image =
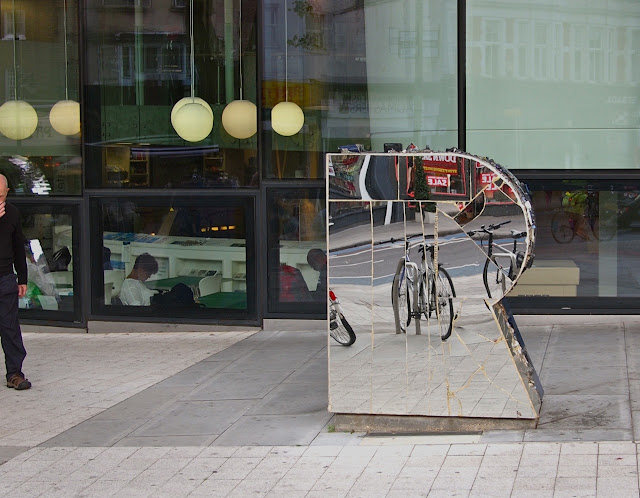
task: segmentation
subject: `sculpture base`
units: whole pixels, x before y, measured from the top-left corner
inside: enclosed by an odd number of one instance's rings
[[[470,417],[413,416],[385,415],[355,414],[343,414],[337,413],[334,419],[335,430],[339,432],[352,432],[407,434],[414,434],[440,432],[477,432],[489,430],[516,430],[535,429],[539,419],[517,419]]]

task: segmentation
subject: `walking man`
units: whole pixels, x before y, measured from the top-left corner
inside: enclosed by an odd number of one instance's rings
[[[7,387],[19,390],[29,389],[31,385],[22,372],[22,365],[26,355],[18,319],[18,298],[25,296],[27,288],[27,268],[24,244],[24,237],[20,223],[18,209],[6,202],[7,194],[9,190],[7,179],[4,175],[0,174],[0,336],[2,348],[5,356]]]

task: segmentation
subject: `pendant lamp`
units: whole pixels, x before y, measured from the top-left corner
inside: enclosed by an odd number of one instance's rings
[[[228,104],[223,111],[222,116],[222,124],[227,133],[233,137],[239,139],[247,139],[254,135],[257,131],[257,109],[255,104],[243,98],[242,37],[242,3],[240,0],[239,9],[239,76],[240,80],[239,93],[239,100],[235,100]]]
[[[279,103],[272,108],[271,117],[272,127],[275,132],[283,136],[292,136],[300,131],[304,123],[304,114],[302,110],[296,103],[288,101],[288,42],[287,5],[286,0],[284,0],[285,51],[285,101]]]
[[[210,134],[213,127],[213,113],[211,108],[207,102],[200,98],[195,97],[194,90],[195,75],[194,50],[193,2],[193,0],[190,0],[190,20],[189,24],[191,53],[190,57],[191,69],[191,96],[179,100],[174,106],[171,113],[171,123],[177,134],[183,139],[190,142],[197,142],[203,140]]]
[[[12,140],[23,140],[31,136],[36,130],[38,123],[38,117],[34,108],[28,103],[17,98],[17,89],[18,85],[17,76],[16,51],[16,33],[15,10],[15,0],[12,0],[12,7],[13,37],[13,59],[14,81],[14,100],[6,101],[0,108],[0,133]]]
[[[52,108],[49,115],[49,120],[54,130],[63,135],[71,136],[80,133],[80,108],[79,103],[73,100],[69,100],[68,95],[68,65],[67,42],[67,2],[64,0],[63,8],[64,32],[64,49],[65,71],[65,100],[58,101]]]

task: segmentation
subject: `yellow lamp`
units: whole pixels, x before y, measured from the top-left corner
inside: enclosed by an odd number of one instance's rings
[[[174,119],[176,114],[181,108],[187,104],[191,103],[195,103],[199,104],[203,106],[208,110],[213,120],[213,112],[210,106],[204,99],[197,97],[190,97],[185,97],[178,101],[173,107],[171,113],[171,122],[175,129]]]
[[[304,114],[301,108],[293,102],[283,101],[274,106],[271,113],[272,127],[274,131],[283,136],[291,136],[299,132],[304,123]]]
[[[54,130],[63,135],[71,136],[80,133],[80,107],[78,102],[71,100],[61,100],[52,107],[49,116],[49,120]]]
[[[257,131],[257,109],[255,104],[246,100],[234,100],[226,106],[222,114],[222,122],[223,126],[229,135],[239,139],[247,139],[254,135]]]
[[[38,117],[34,108],[26,102],[21,100],[12,100],[4,103],[0,108],[0,133],[12,140],[23,140],[31,136],[36,130],[38,123]]]
[[[177,111],[172,119],[172,123],[179,136],[185,140],[191,142],[197,142],[202,140],[208,136],[211,132],[213,127],[213,116],[211,111],[201,104],[196,102],[192,102],[184,105]]]

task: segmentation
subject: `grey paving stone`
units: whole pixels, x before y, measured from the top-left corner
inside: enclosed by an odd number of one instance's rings
[[[583,430],[577,429],[534,429],[525,431],[524,438],[524,442],[535,441],[561,442],[576,441],[629,441],[633,439],[633,434],[631,429],[611,429],[604,428],[600,429],[587,429]]]
[[[235,361],[225,369],[225,372],[252,372],[285,371],[290,372],[300,367],[314,355],[317,350],[310,350],[307,348],[302,348],[292,349],[287,348],[283,349],[275,349],[253,350]]]
[[[274,389],[252,408],[247,413],[247,415],[295,415],[307,413],[322,412],[326,413],[328,400],[328,389],[327,385],[320,382],[312,383],[284,383],[278,386]]]
[[[290,371],[268,371],[262,372],[254,370],[248,372],[244,371],[230,372],[225,370],[217,374],[190,393],[185,393],[184,400],[217,400],[250,399],[260,399],[266,395],[288,377]]]
[[[524,437],[524,430],[494,430],[483,432],[480,439],[479,443],[506,442],[518,442],[523,441]]]
[[[318,382],[327,385],[328,371],[328,363],[326,358],[320,358],[314,356],[293,372],[284,380],[284,383],[296,382]]]
[[[631,429],[631,411],[628,396],[614,395],[609,396],[599,395],[544,395],[538,429],[552,428],[557,429],[575,429],[580,430],[598,428],[605,429]]]
[[[219,435],[210,435],[206,436],[200,435],[195,436],[175,435],[165,435],[161,436],[128,436],[121,439],[114,446],[147,447],[157,447],[162,446],[177,447],[206,446],[210,445]]]
[[[141,392],[93,417],[93,420],[125,420],[149,418],[160,411],[180,397],[184,392],[184,388],[174,387],[159,387],[156,385]]]
[[[49,447],[53,446],[76,447],[111,446],[138,427],[145,423],[148,419],[137,419],[121,420],[108,419],[98,420],[90,419],[42,443],[40,446]]]
[[[552,395],[578,394],[591,395],[629,395],[629,386],[627,380],[627,370],[625,366],[599,366],[595,368],[588,364],[575,365],[571,364],[563,367],[543,368],[540,374],[540,380],[544,390],[545,396]]]
[[[213,445],[271,445],[275,446],[286,445],[309,445],[326,424],[332,415],[327,412],[292,416],[265,415],[257,416],[244,416],[223,434],[214,441]]]
[[[222,361],[211,361],[207,360],[198,363],[173,376],[166,379],[155,386],[160,387],[194,387],[200,384],[230,364],[232,360]]]
[[[182,401],[174,404],[168,412],[158,415],[131,434],[131,436],[192,436],[196,435],[207,436],[222,434],[252,406],[252,402],[247,400],[222,400],[218,401]]]
[[[30,449],[29,447],[25,446],[0,446],[0,465],[14,458],[18,455]]]

